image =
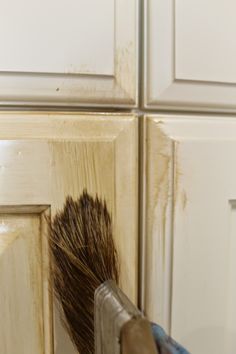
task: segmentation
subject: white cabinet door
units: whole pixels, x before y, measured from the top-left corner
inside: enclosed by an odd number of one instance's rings
[[[144,308],[150,318],[164,326],[174,338],[188,348],[192,354],[231,354],[236,352],[236,193],[236,121],[230,118],[188,117],[157,116],[146,118],[146,171],[145,180],[146,194],[145,257],[144,288]]]
[[[0,41],[1,45],[0,66],[0,104],[41,105],[82,105],[135,106],[137,97],[137,82],[138,41],[137,29],[138,13],[138,0],[132,0],[127,1],[121,0],[40,0],[1,0],[0,23]]]
[[[152,108],[160,108],[193,110],[210,110],[215,111],[230,110],[236,111],[236,43],[235,39],[236,27],[235,15],[236,9],[236,4],[234,0],[145,0],[145,81],[144,106]]]
[[[57,210],[62,208],[67,195],[78,198],[85,187],[92,196],[97,194],[106,200],[113,219],[115,240],[120,258],[121,270],[121,287],[135,303],[137,298],[137,214],[138,206],[137,179],[137,120],[133,115],[90,114],[66,114],[0,113],[0,120],[0,320],[0,354],[76,354],[62,326],[56,311],[54,326],[52,319],[52,303],[48,284],[49,274],[49,260],[45,214],[53,216]],[[53,346],[53,336],[56,340]]]

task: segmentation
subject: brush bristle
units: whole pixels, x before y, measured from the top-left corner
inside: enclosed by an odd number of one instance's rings
[[[50,226],[50,248],[52,256],[52,264],[54,288],[55,293],[63,310],[63,321],[70,336],[78,351],[82,354],[94,354],[94,293],[97,287],[106,280],[113,279],[118,283],[118,267],[117,254],[113,239],[111,217],[107,209],[106,202],[97,197],[93,199],[85,190],[81,197],[76,201],[69,197],[67,199],[63,211],[57,213]]]

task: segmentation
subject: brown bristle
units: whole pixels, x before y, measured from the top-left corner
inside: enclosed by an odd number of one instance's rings
[[[81,197],[76,201],[69,197],[67,199],[63,211],[57,213],[50,226],[50,248],[52,255],[54,288],[56,296],[63,310],[63,321],[74,344],[81,354],[90,354],[94,353],[94,293],[97,287],[106,280],[113,279],[118,283],[118,267],[117,254],[113,239],[111,218],[106,206],[106,202],[99,199],[98,197],[92,198],[85,190]]]

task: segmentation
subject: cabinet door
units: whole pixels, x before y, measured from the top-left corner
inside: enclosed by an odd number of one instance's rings
[[[192,110],[236,111],[236,69],[235,65],[236,57],[236,44],[235,40],[236,24],[235,20],[236,4],[234,0],[197,0],[145,0],[145,106],[149,107]]]
[[[1,0],[0,25],[0,40],[1,44],[0,67],[0,104],[41,105],[100,106],[105,105],[135,106],[137,95],[136,89],[138,52],[137,34],[138,8],[138,0],[98,0],[49,0],[34,1],[30,0]]]
[[[145,237],[144,308],[150,318],[164,326],[176,340],[183,344],[192,354],[233,354],[236,350],[236,229],[236,121],[230,118],[188,117],[164,117],[149,117],[146,122],[146,209]]]
[[[121,270],[121,286],[132,300],[136,302],[137,292],[137,133],[137,121],[133,115],[90,114],[66,114],[0,113],[0,289],[0,352],[6,354],[76,354],[61,324],[56,309],[53,322],[53,302],[50,296],[49,283],[49,260],[45,215],[54,215],[57,210],[63,207],[67,194],[77,198],[85,187],[91,195],[97,194],[106,200],[113,217],[114,229],[114,236],[120,258]]]

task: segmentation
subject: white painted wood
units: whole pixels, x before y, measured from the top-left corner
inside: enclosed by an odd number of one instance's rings
[[[144,73],[144,107],[149,108],[163,108],[189,110],[236,111],[236,70],[234,64],[236,60],[236,44],[234,38],[236,27],[234,16],[236,5],[233,0],[210,0],[206,1],[202,0],[197,2],[193,0],[145,0],[145,9],[144,20],[145,24]]]
[[[135,303],[137,299],[137,246],[138,207],[137,129],[137,119],[131,114],[97,114],[23,113],[1,112],[0,117],[0,289],[4,288],[4,292],[0,291],[0,307],[1,321],[4,331],[0,331],[0,351],[6,354],[76,354],[62,326],[56,311],[54,318],[54,351],[52,344],[52,313],[47,282],[49,273],[47,264],[49,260],[46,242],[40,246],[42,238],[47,236],[46,226],[43,222],[42,212],[54,215],[57,210],[63,206],[67,194],[77,198],[85,188],[93,195],[97,194],[105,198],[112,213],[114,226],[114,236],[120,258],[121,270],[121,287]],[[20,222],[20,245],[13,242]],[[22,333],[27,333],[26,338],[30,341],[25,348],[25,341],[19,342]],[[24,223],[36,225],[34,231],[30,233]],[[30,273],[36,267],[38,272],[33,282]],[[39,258],[32,255],[42,246]],[[42,330],[39,334],[36,329],[39,322]],[[29,308],[28,314],[23,314],[23,308]],[[29,261],[33,257],[33,268],[31,268]],[[13,347],[14,337],[19,345]],[[34,286],[40,289],[35,296]],[[35,310],[38,315],[30,316]],[[13,292],[9,300],[7,294]],[[22,328],[15,334],[20,324]],[[37,226],[40,220],[41,224],[40,228]],[[40,300],[44,293],[44,301]],[[18,285],[25,288],[18,289]]]
[[[236,83],[236,69],[235,65],[236,53],[236,44],[234,36],[236,29],[235,16],[236,6],[235,1],[231,0],[224,1],[220,0],[199,0],[197,3],[193,0],[176,1],[175,24],[176,33],[175,37],[176,55],[175,69],[176,73],[176,78],[182,80],[190,80],[220,83]]]
[[[114,65],[113,61],[114,53],[114,21],[115,1],[103,0],[98,1],[90,0],[85,2],[80,0],[78,1],[68,0],[65,4],[64,0],[55,1],[55,0],[41,2],[26,0],[19,1],[11,0],[1,0],[0,35],[0,40],[4,45],[1,55],[0,62],[1,71],[7,72],[50,73],[98,73],[102,75],[112,75],[114,70]],[[99,54],[102,46],[103,61],[99,61],[95,53]],[[110,20],[104,21],[105,17]]]
[[[7,104],[17,103],[23,105],[29,104],[60,105],[110,105],[135,106],[137,97],[138,39],[138,2],[134,0],[127,2],[123,0],[96,0],[67,0],[34,1],[26,0],[1,0],[0,29],[1,54],[0,59],[0,104]]]
[[[147,117],[146,126],[146,137],[147,141],[145,178],[146,200],[144,207],[146,211],[145,238],[144,307],[145,311],[151,319],[163,325],[175,339],[185,346],[193,354],[225,353],[232,354],[236,349],[236,309],[235,302],[236,290],[235,286],[236,272],[235,254],[236,250],[235,234],[236,192],[236,124],[234,119],[225,117],[216,118],[189,116],[183,118],[179,116],[161,116]]]

